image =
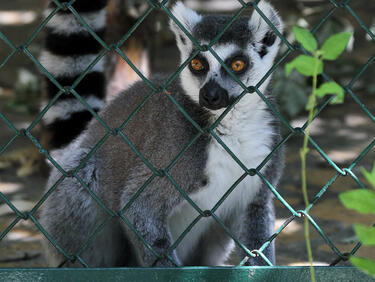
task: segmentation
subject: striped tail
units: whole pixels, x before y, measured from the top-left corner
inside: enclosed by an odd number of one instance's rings
[[[74,15],[68,10],[64,11],[60,10],[46,25],[46,37],[44,49],[41,54],[40,60],[43,65],[63,87],[71,86],[77,79],[95,59],[103,48],[98,41],[94,39]],[[84,130],[87,124],[92,118],[92,114],[72,95],[62,95],[43,117],[43,122],[47,129],[49,137],[48,146],[52,149],[56,149],[68,144]],[[104,104],[106,83],[103,68],[103,58],[90,71],[78,85],[75,89],[78,94],[96,111],[100,110]],[[74,8],[100,38],[104,38],[106,26],[106,10],[107,0],[77,0],[73,5]],[[49,79],[45,78],[46,95],[49,101],[57,94],[59,90]],[[45,10],[46,17],[56,8],[55,4],[51,3]],[[68,1],[59,1],[63,3]]]

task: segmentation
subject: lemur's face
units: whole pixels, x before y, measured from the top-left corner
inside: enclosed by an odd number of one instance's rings
[[[196,102],[202,106],[212,111],[217,111],[225,108],[245,90],[240,85],[229,72],[233,74],[246,86],[255,86],[271,67],[278,49],[280,40],[255,11],[251,18],[239,18],[220,38],[212,48],[227,67],[227,69],[218,61],[214,54],[209,51],[201,52],[195,56],[181,74],[182,85],[187,94]],[[225,27],[232,17],[211,15],[205,16],[200,16],[179,2],[172,11],[176,17],[201,45],[208,45]],[[193,43],[178,26],[171,22],[171,27],[174,32],[181,55],[181,62],[184,62],[193,55],[196,49]],[[262,1],[262,11],[282,33],[282,22],[270,5]],[[267,83],[260,88],[265,88]]]
[[[244,48],[235,43],[213,45],[213,49],[221,59],[227,67],[227,69],[219,62],[211,52],[201,52],[189,63],[189,67],[184,72],[182,76],[184,81],[183,85],[189,84],[189,95],[202,106],[212,110],[217,110],[228,107],[233,100],[244,91],[240,84],[231,76],[230,71],[247,86],[254,85],[259,77],[258,74],[262,71],[258,69],[264,67],[260,64],[257,64],[259,55],[251,48]],[[203,42],[207,44],[210,42]]]

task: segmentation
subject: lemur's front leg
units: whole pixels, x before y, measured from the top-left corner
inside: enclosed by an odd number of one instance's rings
[[[145,210],[134,210],[131,208],[125,212],[125,216],[137,231],[137,235],[124,221],[122,224],[127,237],[129,238],[133,245],[134,257],[138,266],[147,267],[171,267],[176,265],[173,263],[181,264],[174,252],[169,252],[169,248],[173,244],[167,230],[167,225],[164,218],[160,215],[156,213],[150,214],[150,213],[146,206]],[[169,258],[165,255],[169,254]]]
[[[242,243],[250,250],[259,249],[270,237],[274,231],[274,224],[275,218],[274,209],[272,201],[272,195],[267,187],[263,187],[260,191],[256,199],[249,206],[246,212],[245,220],[240,237]],[[271,263],[275,263],[275,255],[274,240],[262,253],[269,259]],[[259,256],[254,258],[250,258],[246,265],[256,266],[267,265],[263,258]],[[242,259],[246,254],[242,249],[240,252]]]

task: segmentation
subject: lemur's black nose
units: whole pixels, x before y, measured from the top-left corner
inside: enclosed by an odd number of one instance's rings
[[[226,107],[230,105],[228,91],[223,88],[216,82],[213,80],[211,80],[203,86],[200,91],[199,100],[200,105],[212,110],[217,110]]]

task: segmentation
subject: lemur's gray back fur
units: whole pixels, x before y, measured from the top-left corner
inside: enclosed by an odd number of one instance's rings
[[[192,139],[197,138],[170,170],[165,171],[203,210],[211,209],[216,202],[244,172],[210,135],[199,135],[198,131],[177,108],[165,93],[156,93],[140,110],[126,126],[123,132],[140,153],[158,170],[165,170],[178,154]],[[112,211],[120,211],[143,185],[150,182],[123,214],[156,251],[164,253],[198,214],[186,201],[167,176],[156,177],[119,134],[108,138],[77,174]],[[109,216],[88,193],[75,178],[66,178],[46,201],[41,217],[42,224],[60,246],[70,254],[76,254],[99,225]],[[248,167],[256,167],[270,152],[280,140],[278,121],[256,94],[244,97],[220,124],[215,132]],[[250,250],[259,248],[273,232],[274,217],[271,191],[255,176],[247,176],[216,212],[228,227]],[[80,255],[89,266],[171,266],[167,259],[158,260],[121,218],[111,218],[103,229]],[[276,54],[279,41],[256,14],[250,19],[241,19],[227,31],[215,47],[221,56],[242,50],[249,59],[249,70],[240,78],[245,84],[252,85],[269,67]],[[181,265],[222,265],[233,248],[233,242],[223,229],[210,218],[203,218],[182,241],[180,246],[171,255]],[[211,124],[223,110],[209,110],[199,104],[196,92],[210,80],[221,77],[220,86],[228,90],[228,95],[232,100],[241,93],[224,72],[214,73],[214,64],[205,77],[193,77],[187,68],[182,72],[181,77],[171,84],[167,89],[197,124],[204,128]],[[150,93],[150,88],[144,82],[139,82],[105,106],[100,115],[111,128],[118,128],[135,109]],[[77,167],[90,150],[102,139],[107,132],[97,120],[93,120],[83,134],[67,147],[55,152],[55,159],[68,171]],[[188,30],[203,44],[208,43],[230,18],[222,16],[200,16],[180,3],[172,11]],[[282,168],[282,152],[278,151],[261,171],[274,186],[278,183]],[[188,38],[172,22],[171,27],[175,34],[183,62],[192,51],[193,47]],[[282,29],[281,21],[271,6],[265,2],[261,2],[264,13],[271,18],[274,25]],[[57,265],[65,259],[47,242],[46,247],[51,265]],[[53,169],[46,187],[50,187],[62,176],[58,169]],[[276,107],[268,82],[261,89]],[[274,262],[274,248],[273,242],[263,253]],[[164,85],[166,77],[156,76],[151,79],[154,85]],[[249,263],[256,265],[265,264],[260,258],[254,258]],[[70,261],[67,266],[79,266],[78,262]],[[210,57],[206,57],[209,64],[213,62]]]

